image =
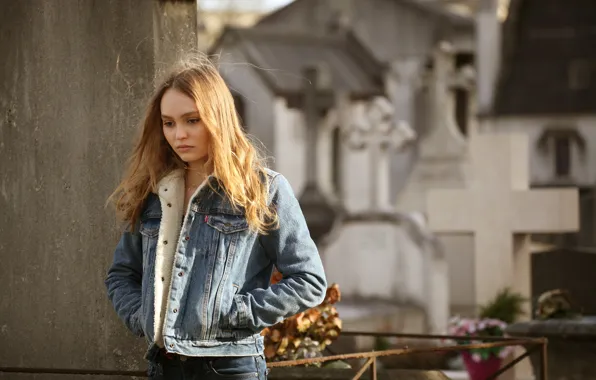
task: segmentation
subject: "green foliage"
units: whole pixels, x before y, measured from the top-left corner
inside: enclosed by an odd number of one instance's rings
[[[391,348],[391,345],[389,341],[386,337],[377,337],[375,338],[374,347],[374,351],[380,351],[387,350]]]
[[[525,314],[523,310],[523,304],[528,301],[521,294],[514,292],[509,288],[505,288],[498,293],[492,301],[481,307],[479,317],[483,319],[487,318],[501,320],[508,324],[514,323],[517,319]]]

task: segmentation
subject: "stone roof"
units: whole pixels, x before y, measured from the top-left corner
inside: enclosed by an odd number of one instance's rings
[[[272,91],[278,95],[290,97],[302,94],[304,86],[304,75],[302,71],[306,66],[323,62],[329,70],[330,88],[344,90],[354,98],[374,96],[384,94],[383,77],[386,67],[374,59],[369,51],[350,32],[329,36],[310,35],[306,33],[287,33],[277,30],[267,30],[263,28],[227,28],[209,53],[216,54],[233,46],[240,49],[257,72]]]
[[[498,116],[519,115],[576,114],[596,113],[596,1],[592,0],[511,0],[509,16],[503,27],[503,51],[501,71],[497,87],[493,113]]]
[[[399,2],[407,6],[410,6],[423,11],[433,16],[435,16],[456,26],[468,26],[473,27],[475,21],[471,18],[448,11],[440,2],[423,0],[391,0]],[[285,15],[286,13],[291,12],[303,2],[310,2],[314,3],[322,0],[294,0],[288,4],[270,13],[261,19],[256,25],[265,25],[274,20]],[[323,0],[327,2],[332,0]],[[348,0],[340,0],[344,2]]]

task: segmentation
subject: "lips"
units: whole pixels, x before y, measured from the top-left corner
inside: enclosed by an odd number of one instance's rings
[[[177,150],[179,150],[183,151],[188,150],[194,147],[186,145],[185,145],[181,145],[177,147]]]

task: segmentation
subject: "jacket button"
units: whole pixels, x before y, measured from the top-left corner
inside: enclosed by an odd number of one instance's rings
[[[183,272],[179,272],[178,275],[180,277],[182,277],[184,273]]]
[[[186,241],[190,240],[190,236],[186,236],[185,239]]]
[[[165,279],[164,277],[161,277],[161,280],[162,282],[166,280]]]
[[[171,344],[169,345],[171,349],[172,348],[174,347],[174,344]]]
[[[174,308],[176,309],[173,309],[173,312],[176,313],[178,312],[178,309]]]
[[[168,241],[166,240],[162,242],[164,243],[162,244],[167,245],[168,243]]]
[[[168,203],[167,206],[170,207],[173,205],[170,203]]]

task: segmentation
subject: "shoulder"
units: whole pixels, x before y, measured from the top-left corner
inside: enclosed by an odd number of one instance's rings
[[[265,179],[269,182],[273,182],[277,177],[281,176],[281,174],[273,170],[265,167],[263,171],[266,176],[267,177],[263,179]]]
[[[280,173],[268,168],[265,168],[264,171],[266,178],[262,178],[269,187],[269,193],[271,194],[276,192],[280,188],[280,184],[284,184],[288,182],[286,178]]]
[[[265,169],[265,173],[267,176],[267,180],[269,195],[269,202],[273,201],[275,203],[279,202],[282,199],[290,198],[294,198],[295,194],[293,189],[290,183],[284,175],[280,173],[274,171],[270,169]]]

